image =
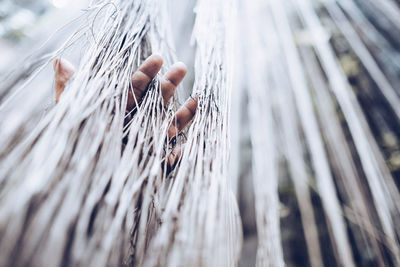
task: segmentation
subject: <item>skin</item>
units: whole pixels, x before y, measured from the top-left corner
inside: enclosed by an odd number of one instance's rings
[[[127,111],[131,111],[136,105],[136,100],[139,104],[145,94],[149,84],[156,76],[159,72],[163,64],[163,60],[161,56],[157,55],[149,56],[132,76],[132,83],[133,93],[128,94]],[[170,67],[161,80],[161,87],[164,104],[167,105],[174,94],[177,87],[181,82],[187,73],[187,69],[184,63],[180,62],[177,62]],[[191,96],[180,108],[175,115],[173,122],[170,126],[168,132],[169,139],[173,138],[183,131],[184,129],[195,116],[198,103],[198,97],[193,98]],[[68,82],[73,76],[75,72],[75,68],[71,63],[64,59],[59,60],[55,60],[54,64],[56,85],[56,102],[59,102],[62,94]],[[167,157],[167,162],[170,169],[174,167],[182,154],[182,147],[177,145]]]

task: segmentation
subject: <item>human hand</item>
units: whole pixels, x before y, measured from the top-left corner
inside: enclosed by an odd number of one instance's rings
[[[146,59],[143,63],[132,75],[132,86],[133,90],[128,93],[127,110],[128,113],[133,110],[138,103],[140,105],[142,99],[145,95],[149,84],[156,76],[161,69],[163,62],[162,56],[157,55],[152,55]],[[161,91],[165,106],[167,106],[177,87],[181,82],[186,74],[187,70],[186,66],[181,61],[172,65],[171,67],[161,79]],[[178,134],[182,132],[195,115],[197,107],[198,101],[197,97],[190,97],[176,113],[173,121],[168,130],[168,135],[169,139],[175,138]],[[60,60],[56,59],[54,63],[56,86],[56,102],[59,102],[61,96],[68,82],[73,76],[75,72],[75,68],[71,63],[64,59]],[[168,168],[171,169],[176,165],[182,153],[182,147],[178,145],[173,148],[167,159]]]

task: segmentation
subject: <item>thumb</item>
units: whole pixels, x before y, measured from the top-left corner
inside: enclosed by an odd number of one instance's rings
[[[182,155],[184,147],[184,145],[176,145],[172,150],[169,155],[168,154],[167,161],[168,173],[172,171],[176,166],[180,159]]]
[[[54,62],[53,66],[55,71],[56,91],[56,102],[58,102],[60,97],[64,90],[69,80],[71,79],[75,72],[75,68],[72,63],[66,60],[62,59],[56,59]]]

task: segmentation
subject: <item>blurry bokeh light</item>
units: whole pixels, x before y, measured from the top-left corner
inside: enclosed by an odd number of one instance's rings
[[[51,1],[53,5],[57,8],[62,8],[66,6],[68,2],[67,0],[53,0]]]

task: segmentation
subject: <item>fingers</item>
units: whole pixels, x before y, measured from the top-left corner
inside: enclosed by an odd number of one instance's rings
[[[177,145],[170,153],[167,158],[167,161],[168,173],[173,170],[181,157],[183,152],[183,146]]]
[[[135,106],[136,102],[141,100],[151,80],[155,77],[162,67],[163,61],[162,57],[158,55],[153,55],[148,57],[133,75],[132,78],[132,84],[134,96],[130,91],[128,98],[128,103],[127,105],[129,110]],[[135,100],[136,97],[136,101]]]
[[[75,72],[75,69],[73,65],[68,61],[64,59],[58,60],[57,58],[54,62],[53,66],[55,71],[56,89],[56,102],[58,102],[60,98],[60,97],[64,90],[69,80],[71,79]]]
[[[195,116],[198,104],[198,98],[197,96],[194,98],[190,97],[182,107],[178,111],[175,116],[174,120],[169,129],[168,134],[169,138],[172,138],[179,134],[187,125],[193,118]],[[182,155],[183,151],[184,145],[180,144],[176,145],[168,156],[167,159],[168,172],[172,171],[175,167]]]
[[[148,86],[148,85],[161,69],[163,62],[162,56],[157,55],[153,55],[146,59],[136,72],[132,76],[132,81],[133,93],[129,92],[127,108],[130,110],[136,105],[136,101],[140,101],[144,95]],[[162,86],[162,95],[164,100],[164,104],[167,105],[169,101],[174,94],[175,90],[183,79],[187,72],[187,69],[184,63],[179,62],[174,64],[164,76],[161,86]],[[75,72],[75,67],[68,61],[63,59],[59,60],[57,58],[54,62],[54,67],[56,74],[56,101],[58,102],[60,97],[64,90],[68,81],[71,79]]]
[[[148,85],[161,69],[163,62],[161,56],[157,55],[152,55],[146,60],[132,76],[132,84],[134,96],[130,93],[128,100],[128,109],[132,109],[136,105],[135,96],[137,101],[139,102],[144,95],[148,86]],[[162,95],[164,100],[164,104],[167,105],[169,101],[174,94],[175,90],[180,83],[183,79],[187,72],[187,69],[184,63],[178,62],[173,65],[168,72],[164,75],[161,86],[162,88]]]
[[[162,88],[162,95],[164,100],[164,104],[167,105],[170,99],[174,94],[175,90],[180,83],[183,79],[187,72],[187,69],[184,63],[180,62],[173,64],[169,71],[165,74],[163,80],[161,84]]]
[[[193,118],[196,112],[197,107],[198,103],[198,98],[197,96],[194,98],[190,97],[185,103],[177,112],[173,121],[168,131],[168,138],[172,138],[179,134],[185,127]]]

